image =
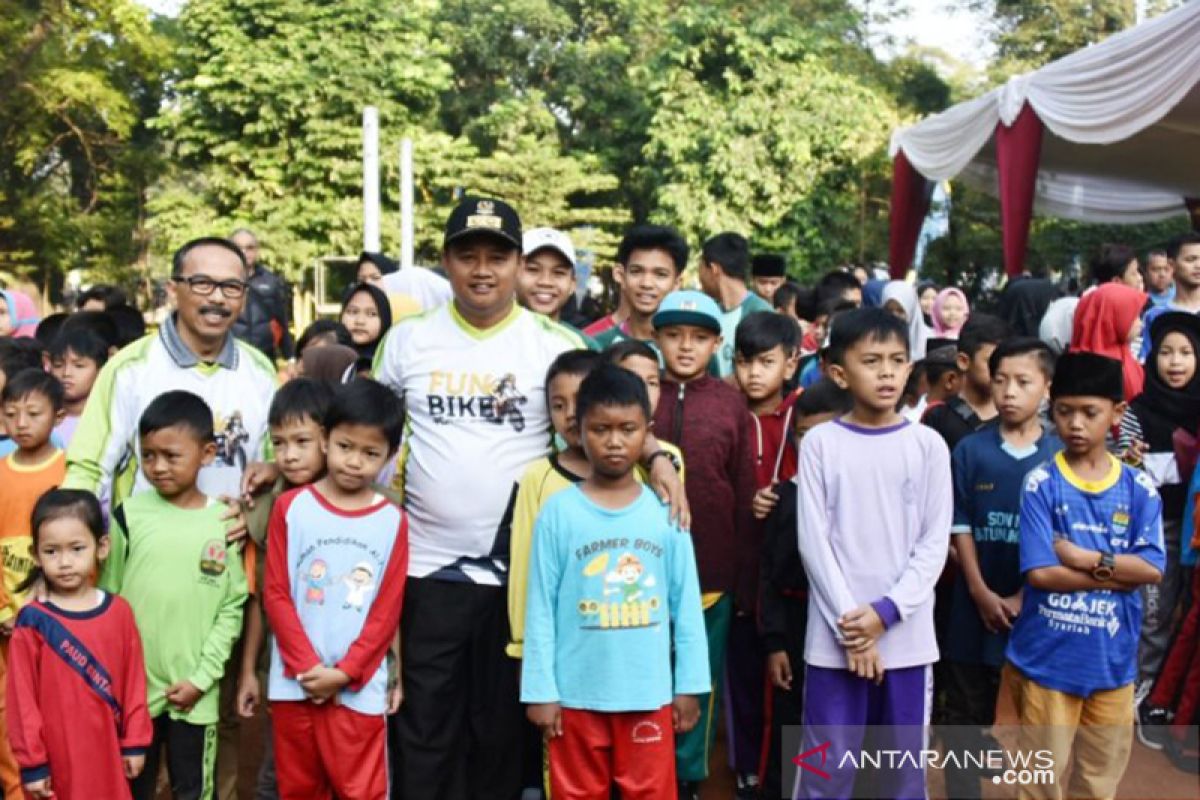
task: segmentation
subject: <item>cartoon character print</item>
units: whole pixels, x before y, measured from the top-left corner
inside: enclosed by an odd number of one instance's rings
[[[328,565],[323,559],[314,559],[311,564],[304,579],[306,586],[304,602],[308,604],[324,605],[325,599],[325,587],[331,584],[332,580],[328,575]]]
[[[647,574],[643,562],[631,552],[624,552],[617,559],[616,566],[609,572],[610,553],[602,553],[590,560],[583,570],[584,577],[600,579],[599,596],[580,599],[578,610],[583,619],[582,627],[586,629],[607,629],[652,627],[660,623],[653,618],[662,604],[654,589],[657,583],[653,574]]]
[[[527,402],[527,398],[517,388],[515,375],[508,373],[499,380],[493,392],[495,407],[495,414],[493,421],[497,424],[502,424],[507,419],[516,432],[524,431],[525,419],[519,407]]]
[[[245,448],[249,441],[250,436],[244,424],[242,413],[234,410],[228,417],[223,425],[219,425],[215,437],[217,448],[217,463],[221,465],[235,467],[241,470],[245,470],[248,460]]]
[[[347,591],[342,608],[362,612],[367,601],[368,594],[378,587],[374,579],[374,571],[371,565],[364,561],[357,563],[349,573],[342,578],[342,583],[347,587]]]
[[[645,570],[644,566],[634,554],[626,552],[619,557],[615,570],[607,574],[605,578],[606,586],[604,590],[604,596],[620,594],[622,602],[632,602],[643,599],[643,592],[655,586],[655,579],[653,575],[643,577]]]

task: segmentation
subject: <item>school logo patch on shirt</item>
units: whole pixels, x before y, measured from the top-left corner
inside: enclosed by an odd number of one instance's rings
[[[207,542],[203,549],[200,562],[200,569],[203,574],[212,577],[218,577],[224,574],[227,568],[227,553],[224,542],[215,539]]]

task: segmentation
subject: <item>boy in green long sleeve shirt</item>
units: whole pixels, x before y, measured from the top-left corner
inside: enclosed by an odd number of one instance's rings
[[[218,683],[242,626],[242,608],[249,589],[239,550],[225,542],[224,507],[203,494],[195,484],[199,470],[215,456],[212,412],[202,399],[186,391],[164,392],[147,407],[139,422],[141,469],[154,490],[134,495],[112,512],[111,552],[102,569],[101,588],[121,594],[133,609],[145,652],[149,712],[154,721],[154,736],[143,775],[131,786],[135,800],[153,799],[159,754],[165,743],[172,794],[177,800],[214,799]]]

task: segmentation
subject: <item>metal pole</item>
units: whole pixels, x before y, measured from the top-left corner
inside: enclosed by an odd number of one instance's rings
[[[407,269],[413,266],[414,246],[414,214],[413,143],[410,138],[403,138],[400,147],[400,187],[401,219],[401,269]]]
[[[363,250],[370,252],[379,252],[381,248],[380,219],[379,150],[379,123],[378,108],[369,105],[363,109]]]

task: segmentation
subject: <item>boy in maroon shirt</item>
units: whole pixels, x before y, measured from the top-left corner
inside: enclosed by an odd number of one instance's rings
[[[734,387],[708,374],[708,365],[721,343],[720,309],[712,299],[698,291],[676,291],[667,296],[652,319],[656,341],[667,367],[654,420],[656,434],[680,447],[687,467],[685,486],[693,516],[692,533],[700,579],[714,690],[702,704],[700,724],[676,741],[677,767],[681,798],[698,797],[698,783],[707,777],[707,767],[716,729],[710,720],[716,709],[730,623],[736,603],[739,613],[753,614],[755,577],[760,547],[750,511],[755,489],[749,414],[744,398]]]

